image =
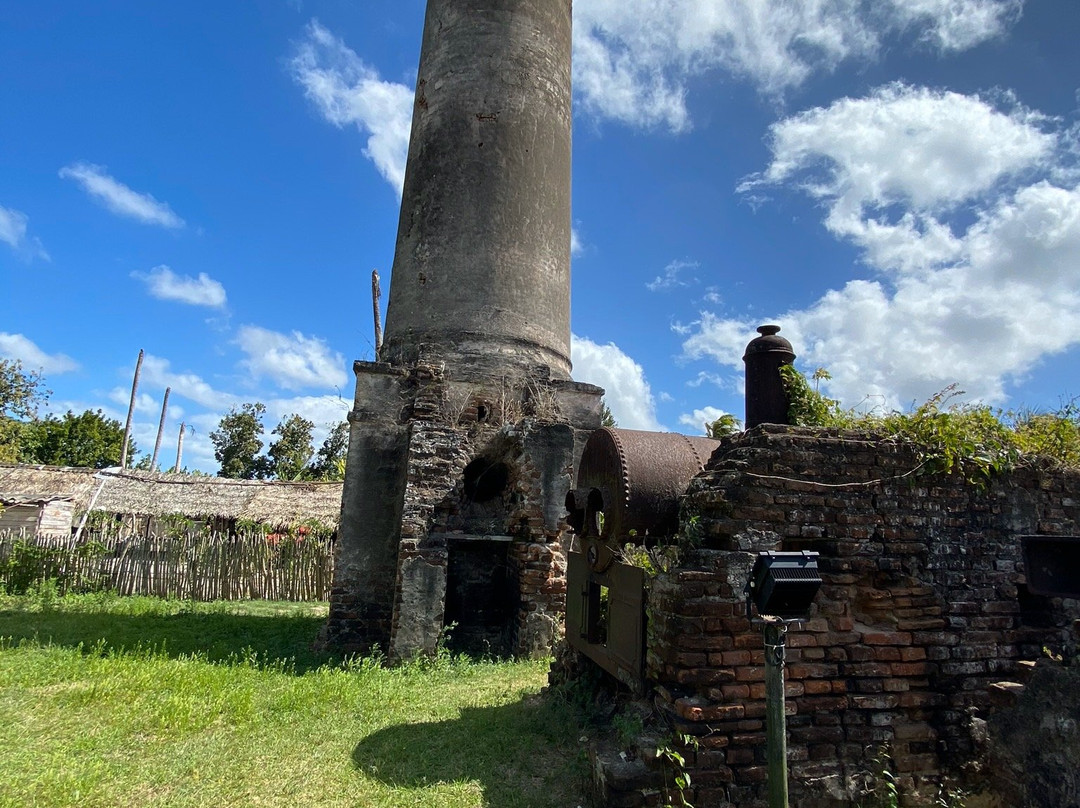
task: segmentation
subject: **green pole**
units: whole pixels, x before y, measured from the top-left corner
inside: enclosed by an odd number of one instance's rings
[[[785,635],[787,628],[782,619],[770,616],[763,616],[766,669],[765,674],[768,777],[768,808],[788,808],[787,754],[784,680]]]

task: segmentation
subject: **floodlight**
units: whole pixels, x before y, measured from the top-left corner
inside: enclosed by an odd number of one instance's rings
[[[799,620],[808,618],[811,604],[822,583],[817,566],[818,553],[809,551],[786,552],[769,551],[759,553],[746,586],[748,610],[752,601],[759,615],[769,615],[786,619]]]

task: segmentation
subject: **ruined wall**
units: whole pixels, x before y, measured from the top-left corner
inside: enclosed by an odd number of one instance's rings
[[[321,641],[342,651],[365,653],[379,646],[392,660],[433,653],[451,623],[457,623],[461,650],[525,656],[548,653],[560,629],[565,600],[564,503],[585,438],[599,423],[600,388],[549,377],[543,367],[526,376],[511,376],[485,381],[450,378],[443,362],[421,361],[407,370],[376,363],[356,363],[357,399],[350,416],[351,436],[329,618]],[[473,594],[487,586],[495,589],[489,603],[477,603]]]
[[[685,750],[696,790],[690,800],[700,806],[763,806],[765,795],[764,663],[761,634],[746,618],[743,588],[756,551],[815,549],[824,581],[810,620],[789,632],[786,677],[792,803],[805,808],[841,804],[861,790],[882,746],[887,745],[903,791],[931,799],[942,775],[956,775],[979,752],[971,721],[990,710],[989,686],[1018,676],[1018,664],[1075,642],[1071,623],[1080,613],[1077,601],[1041,598],[1026,591],[1019,534],[1080,534],[1080,474],[1025,469],[994,480],[984,491],[956,477],[913,475],[919,461],[911,449],[850,434],[766,426],[725,441],[704,473],[691,483],[683,509],[684,529],[700,536],[701,548],[688,567],[655,579],[649,596],[647,674],[655,686],[656,704],[678,732],[696,736],[699,747]],[[646,804],[640,793],[617,796],[623,805]]]

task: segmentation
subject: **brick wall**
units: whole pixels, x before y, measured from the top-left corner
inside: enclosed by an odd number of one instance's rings
[[[742,589],[757,551],[803,549],[819,551],[823,584],[809,620],[788,633],[786,680],[792,803],[805,808],[840,804],[860,791],[886,743],[904,792],[930,798],[942,776],[958,776],[977,752],[971,720],[989,712],[989,685],[1018,677],[1018,663],[1073,643],[1072,622],[1080,613],[1077,601],[1041,598],[1026,592],[1019,534],[1080,534],[1080,473],[1020,470],[979,489],[956,477],[913,474],[920,463],[911,448],[854,434],[765,426],[724,441],[706,471],[692,482],[683,505],[683,523],[701,536],[701,548],[687,567],[653,580],[649,597],[647,675],[654,688],[656,704],[677,731],[697,737],[698,748],[685,750],[696,788],[690,800],[699,806],[763,806],[765,791],[764,658],[761,632],[747,620]]]

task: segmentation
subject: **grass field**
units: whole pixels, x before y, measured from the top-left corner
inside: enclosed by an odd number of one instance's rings
[[[572,712],[564,704],[536,695],[545,682],[547,663],[477,662],[447,657],[388,670],[375,660],[334,661],[309,650],[326,608],[306,604],[255,602],[206,604],[104,595],[52,596],[47,589],[24,597],[0,598],[0,806],[420,806],[526,808],[579,806],[584,766]]]

